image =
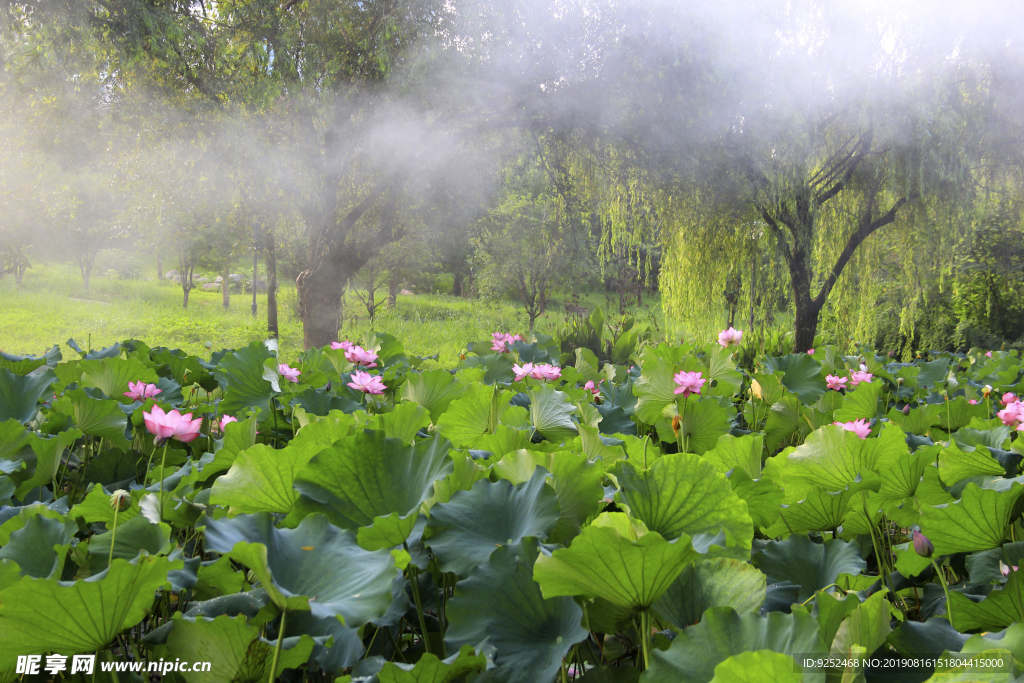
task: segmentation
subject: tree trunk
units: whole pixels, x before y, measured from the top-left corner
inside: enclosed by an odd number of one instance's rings
[[[296,279],[299,298],[299,311],[304,331],[304,345],[306,349],[325,346],[337,341],[342,315],[342,297],[346,279],[338,268],[333,268],[326,266],[316,270],[303,270]]]
[[[463,296],[463,281],[464,277],[462,272],[458,271],[453,273],[453,283],[452,296]]]
[[[221,288],[222,294],[222,304],[224,309],[226,310],[230,308],[230,282],[229,277],[231,269],[231,265],[229,261],[223,268]]]
[[[270,338],[275,339],[279,338],[278,317],[278,310],[276,294],[278,286],[276,270],[276,239],[273,230],[268,229],[266,235],[266,256],[265,269],[268,277],[267,288],[267,314],[268,334]]]
[[[163,277],[162,255],[158,248],[157,253],[157,268],[158,266],[157,280],[165,279]]]
[[[389,310],[394,309],[397,303],[397,297],[399,293],[399,280],[395,277],[390,277],[388,284],[388,294],[387,307]]]
[[[191,290],[187,287],[183,287],[183,309],[188,309],[189,298]]]

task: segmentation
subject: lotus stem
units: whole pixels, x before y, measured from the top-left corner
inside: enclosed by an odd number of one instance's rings
[[[936,563],[934,559],[929,558],[932,565],[935,570],[938,577],[943,588],[946,600],[946,615],[951,626],[953,626],[952,604],[951,603],[947,582],[941,569]]]
[[[269,683],[273,683],[276,679],[276,673],[285,634],[285,628],[287,611],[282,611],[280,629],[279,627],[277,642],[275,647],[275,651],[270,672]]]
[[[649,612],[646,610],[640,614],[641,628],[641,641],[643,656],[645,670],[649,668],[651,664],[650,658],[651,654],[651,625]]]
[[[410,581],[414,600],[417,610],[417,616],[421,630],[424,647],[424,652],[431,652],[430,646],[418,583],[419,572],[415,565],[409,564],[410,574]]]
[[[164,499],[164,474],[166,454],[169,444],[169,439],[165,441],[162,455],[160,469],[160,503],[159,508],[160,516],[160,520],[163,521]]]
[[[117,521],[120,505],[119,500],[118,502],[114,507],[114,516],[112,530],[111,544],[108,559],[108,569],[112,564],[116,536]]]

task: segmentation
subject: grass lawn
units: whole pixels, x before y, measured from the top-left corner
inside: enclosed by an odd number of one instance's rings
[[[99,275],[93,277],[90,290],[84,290],[77,266],[71,263],[34,263],[19,287],[10,277],[0,280],[0,350],[16,354],[38,354],[54,344],[60,344],[65,355],[72,352],[63,344],[72,337],[84,348],[90,338],[94,348],[133,338],[201,355],[223,348],[239,347],[266,337],[266,293],[257,294],[258,316],[251,316],[251,294],[232,294],[230,310],[223,310],[220,293],[193,289],[188,310],[183,309],[181,286],[155,279],[155,271],[142,275],[154,279],[120,280]],[[488,338],[492,331],[523,332],[528,321],[520,305],[510,302],[465,299],[441,294],[400,295],[396,308],[378,316],[372,324],[354,294],[346,299],[342,338],[356,338],[369,328],[390,333],[401,339],[409,355],[440,354],[439,365],[451,368],[468,341]],[[283,279],[279,292],[279,320],[282,356],[292,358],[302,350],[302,328],[296,312],[297,293],[293,282]],[[659,298],[655,295],[646,299],[644,308],[633,312],[641,322],[650,324],[659,338],[665,329]],[[552,334],[565,320],[562,301],[553,302],[551,310],[538,321],[537,332]],[[617,320],[617,300],[610,314],[603,293],[593,293],[579,303],[589,308],[605,307],[607,320]]]

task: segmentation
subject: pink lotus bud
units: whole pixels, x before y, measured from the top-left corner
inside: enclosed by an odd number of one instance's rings
[[[932,543],[927,537],[915,529],[912,533],[912,544],[916,553],[921,557],[926,558],[930,558],[934,551],[934,547]]]

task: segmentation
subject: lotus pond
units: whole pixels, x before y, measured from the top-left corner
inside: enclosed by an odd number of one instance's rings
[[[978,350],[894,363],[865,347],[849,357],[830,347],[779,357],[757,356],[731,338],[697,347],[653,342],[641,329],[624,324],[613,339],[601,339],[601,321],[569,338],[503,335],[469,343],[457,369],[424,370],[395,337],[379,333],[288,359],[262,342],[202,358],[132,340],[62,358],[57,347],[39,356],[0,355],[0,681],[22,680],[18,656],[96,654],[98,661],[206,660],[208,672],[169,672],[161,681],[602,682],[1009,681],[1024,672],[1024,483],[1017,403],[1024,371],[1016,353]],[[959,653],[961,662],[889,670],[884,663]],[[64,670],[52,680],[144,680],[134,673],[84,675]],[[808,657],[831,656],[848,662],[828,671],[803,667]],[[1011,663],[999,673],[979,673],[978,663],[997,656]],[[866,669],[850,658],[874,655]]]

